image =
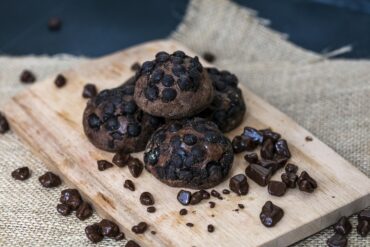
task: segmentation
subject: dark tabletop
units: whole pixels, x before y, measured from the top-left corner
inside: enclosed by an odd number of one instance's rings
[[[97,0],[61,0],[57,1],[43,0],[24,1],[18,0],[0,0],[0,54],[12,55],[43,54],[69,53],[77,55],[94,56],[100,56],[135,44],[154,39],[167,37],[177,26],[185,12],[189,0],[145,0],[129,1],[109,0],[105,1]],[[370,58],[370,0],[235,0],[240,4],[258,11],[260,16],[271,21],[270,27],[280,32],[288,34],[290,41],[307,49],[318,52],[327,52],[350,44],[354,50],[341,56],[349,58]],[[63,21],[61,31],[55,32],[50,32],[47,27],[48,18],[57,16]]]

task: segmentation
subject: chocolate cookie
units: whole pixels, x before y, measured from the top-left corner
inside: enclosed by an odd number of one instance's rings
[[[199,61],[198,57],[191,58],[181,51],[177,51],[170,55],[165,52],[158,52],[154,61],[145,61],[136,75],[135,99],[139,107],[148,113],[157,116],[173,119],[177,119],[194,115],[202,111],[210,104],[213,99],[214,91],[212,84],[206,72]]]
[[[198,116],[208,119],[216,123],[222,132],[228,132],[234,129],[242,122],[244,115],[246,111],[246,107],[241,90],[237,87],[238,83],[238,80],[236,76],[227,71],[220,71],[215,68],[207,68],[206,70],[212,82],[213,86],[215,90],[215,95],[213,100],[210,106],[200,113]]]
[[[224,180],[228,174],[233,162],[233,152],[231,142],[222,134],[214,123],[201,118],[193,118],[174,121],[163,126],[154,133],[148,143],[144,156],[145,168],[158,179],[169,186],[178,187],[183,187],[195,189],[207,189],[215,186]]]
[[[130,153],[144,150],[147,142],[151,134],[165,121],[161,118],[152,116],[143,112],[136,104],[133,97],[134,91],[134,81],[130,78],[127,82],[119,87],[101,91],[96,97],[89,100],[85,109],[83,117],[83,125],[86,136],[89,138],[90,142],[100,149],[111,152],[115,152],[120,151]]]

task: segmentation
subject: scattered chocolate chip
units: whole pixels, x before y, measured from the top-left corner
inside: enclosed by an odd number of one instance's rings
[[[287,142],[283,139],[279,139],[275,144],[275,146],[276,154],[282,157],[284,157],[289,159],[291,156],[291,154],[289,150]]]
[[[305,139],[308,143],[309,142],[313,141],[313,138],[310,136],[306,136]]]
[[[240,209],[244,209],[246,207],[242,204],[238,204],[238,206]]]
[[[212,201],[209,202],[210,208],[214,208],[216,205],[216,203]]]
[[[29,178],[30,176],[30,171],[28,167],[23,167],[19,168],[15,170],[11,173],[11,175],[15,180],[19,180],[23,181]]]
[[[243,136],[244,136],[251,140],[254,144],[256,147],[258,144],[262,144],[264,139],[263,134],[259,131],[251,127],[245,127],[243,132],[242,135]]]
[[[98,169],[99,171],[103,171],[112,167],[113,167],[113,164],[105,160],[99,160],[97,161]]]
[[[296,174],[292,173],[283,173],[281,176],[282,182],[284,182],[288,188],[296,188],[296,183],[298,179],[298,176]]]
[[[246,176],[242,174],[239,174],[232,177],[229,182],[229,186],[230,190],[240,196],[241,195],[245,195],[248,193],[249,187],[248,183],[247,182],[247,178]]]
[[[258,165],[259,165],[267,169],[270,169],[272,173],[273,174],[277,173],[275,172],[277,171],[285,165],[285,163],[280,163],[275,160],[269,160],[261,159],[263,160],[259,160]]]
[[[140,247],[140,245],[135,242],[136,241],[130,240],[126,243],[125,247]]]
[[[61,192],[60,202],[69,206],[70,206],[72,210],[77,210],[80,205],[81,205],[82,201],[82,199],[80,193],[75,189],[66,189],[62,191]]]
[[[184,190],[180,190],[177,196],[177,200],[183,205],[189,205],[191,200],[191,192],[189,191]]]
[[[92,98],[96,96],[97,94],[97,89],[95,85],[90,83],[89,83],[85,85],[83,89],[82,96],[84,98]]]
[[[270,139],[274,142],[278,141],[279,138],[280,140],[281,135],[279,133],[275,132],[270,129],[263,129],[258,131],[263,135],[263,140]]]
[[[114,236],[114,240],[119,241],[125,239],[125,234],[122,232],[120,232],[115,238]]]
[[[336,234],[331,237],[327,240],[327,245],[330,247],[343,247],[347,246],[347,238],[345,236],[336,233]]]
[[[64,216],[66,216],[70,215],[71,211],[72,211],[70,206],[69,206],[65,204],[58,204],[56,208],[58,213],[59,213]]]
[[[20,77],[20,81],[23,83],[27,84],[32,83],[36,81],[36,77],[35,76],[32,72],[28,70],[24,70],[21,74]]]
[[[186,226],[191,227],[195,226],[194,225],[193,223],[186,223]]]
[[[226,195],[229,194],[230,194],[230,190],[226,189],[224,189],[223,188],[222,193]]]
[[[297,173],[298,169],[298,166],[294,164],[288,163],[285,167],[286,174],[287,173]]]
[[[303,171],[299,177],[297,183],[300,190],[305,192],[312,193],[317,187],[317,182],[305,171]]]
[[[247,162],[251,164],[254,163],[254,164],[258,163],[258,155],[255,153],[249,153],[250,154],[246,154],[244,157],[244,158]]]
[[[278,223],[280,221],[284,214],[284,211],[279,207],[274,204],[270,201],[267,201],[262,208],[262,210],[260,214],[260,219],[263,225],[264,225],[267,227],[272,227]]]
[[[156,208],[153,206],[151,206],[147,208],[147,212],[149,213],[153,213],[156,212]]]
[[[112,161],[115,165],[119,167],[123,167],[127,165],[130,159],[132,158],[130,154],[121,152],[117,152],[119,153],[116,153],[113,157]]]
[[[214,62],[215,58],[215,56],[213,54],[209,52],[205,52],[203,55],[204,60],[205,60],[210,63]]]
[[[65,84],[66,86],[67,80],[62,74],[58,74],[54,81],[55,86],[59,88],[63,87]]]
[[[59,186],[61,183],[61,179],[55,174],[51,172],[46,172],[46,173],[38,178],[42,186],[47,188],[51,188]]]
[[[154,205],[155,202],[154,199],[153,195],[149,192],[143,192],[140,196],[140,200],[141,204],[147,206]]]
[[[100,221],[99,225],[101,230],[101,234],[104,236],[111,238],[113,238],[117,237],[120,233],[120,232],[119,228],[117,224],[107,219],[104,219]]]
[[[212,233],[213,231],[214,233],[215,227],[211,224],[209,224],[207,227],[208,232]]]
[[[85,202],[83,202],[78,208],[76,212],[76,217],[82,221],[88,218],[92,215],[93,211],[91,205],[89,203]]]
[[[275,153],[275,149],[273,141],[271,139],[267,139],[263,141],[262,146],[260,152],[260,154],[263,159],[267,159],[269,160],[273,159]]]
[[[8,130],[9,132],[10,127],[9,129],[9,124],[5,116],[1,111],[0,113],[0,134],[5,134]]]
[[[245,151],[252,151],[256,148],[258,144],[257,144],[250,138],[243,136],[235,136],[232,141],[232,148],[233,146],[234,153],[239,153]]]
[[[365,220],[370,222],[370,209],[368,209],[361,211],[358,215],[358,219],[361,220]]]
[[[156,231],[151,231],[151,234],[156,235]]]
[[[135,63],[131,65],[131,70],[134,71],[139,71],[141,67],[139,63],[137,62],[135,62]]]
[[[60,18],[56,17],[51,17],[48,21],[48,29],[51,31],[59,31],[61,29],[62,23]]]
[[[287,187],[285,183],[284,182],[276,181],[269,181],[268,186],[268,192],[270,195],[277,196],[283,196],[286,192]]]
[[[357,227],[357,233],[363,237],[366,237],[370,231],[370,222],[366,220],[359,220]]]
[[[128,167],[131,174],[131,175],[135,178],[139,177],[143,170],[143,164],[140,160],[136,158],[132,158],[128,163]]]
[[[268,169],[256,164],[250,164],[246,169],[245,174],[255,182],[261,186],[266,186],[272,175],[272,169]]]
[[[97,223],[93,223],[95,224],[89,225],[85,228],[85,232],[88,239],[94,243],[96,243],[102,241],[104,237],[101,232],[101,229],[99,224]]]
[[[339,219],[339,220],[334,226],[334,231],[339,234],[343,235],[347,235],[351,232],[352,228],[352,226],[348,218],[344,216]]]
[[[201,191],[196,191],[198,192],[194,192],[191,196],[190,203],[191,205],[195,205],[201,202],[203,198],[203,195]]]
[[[148,227],[147,223],[143,222],[141,222],[137,225],[133,226],[131,230],[136,234],[143,234],[148,228]]]
[[[239,209],[235,209],[231,211],[239,212]]]
[[[211,193],[212,196],[218,198],[219,200],[223,200],[222,196],[221,195],[218,191],[214,190],[212,190]]]
[[[210,193],[208,191],[204,190],[200,190],[202,194],[204,200],[206,200],[210,198]]]
[[[135,191],[135,187],[134,183],[130,180],[125,180],[124,184],[124,188],[126,188],[132,191]]]
[[[187,215],[188,212],[187,209],[184,208],[180,210],[179,213],[181,216]]]

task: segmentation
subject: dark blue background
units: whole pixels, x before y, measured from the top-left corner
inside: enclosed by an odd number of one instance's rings
[[[68,53],[89,56],[100,56],[144,41],[166,37],[173,31],[181,20],[185,12],[189,0],[144,0],[130,1],[108,0],[61,0],[57,1],[45,0],[22,1],[18,0],[0,0],[0,53],[11,55]],[[341,56],[351,58],[370,58],[370,0],[235,0],[240,4],[258,11],[261,17],[271,20],[271,28],[288,34],[291,41],[305,48],[318,52],[323,52],[339,48],[349,44],[353,46],[353,51]],[[48,18],[58,15],[63,21],[62,29],[58,32],[50,32],[47,28]]]

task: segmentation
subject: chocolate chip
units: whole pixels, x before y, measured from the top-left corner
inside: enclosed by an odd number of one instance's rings
[[[115,154],[112,160],[112,161],[115,165],[119,167],[123,167],[127,165],[130,159],[132,158],[130,154],[121,152],[119,152]]]
[[[135,187],[134,183],[130,180],[125,180],[124,184],[124,188],[126,188],[132,191],[135,191]]]
[[[336,233],[336,234],[331,237],[327,240],[327,245],[330,247],[343,247],[347,246],[347,238],[344,236]]]
[[[32,72],[28,70],[24,70],[21,74],[20,77],[20,81],[23,83],[27,84],[32,83],[36,81],[36,77],[35,76]]]
[[[177,94],[176,90],[171,88],[166,88],[162,90],[162,101],[166,103],[167,103],[174,100],[176,98]]]
[[[278,223],[280,221],[284,214],[284,212],[281,208],[274,204],[270,201],[267,201],[262,208],[262,210],[260,214],[260,219],[263,225],[264,225],[267,227],[272,227]]]
[[[181,190],[178,192],[177,199],[182,205],[189,205],[191,200],[191,192],[189,191],[183,190]]]
[[[260,133],[262,133],[263,137],[264,140],[269,139],[270,139],[274,142],[278,141],[279,138],[280,140],[281,135],[279,134],[280,133],[274,132],[270,129],[262,129],[264,130],[259,130]]]
[[[105,160],[99,160],[97,161],[98,169],[99,171],[103,171],[112,167],[113,167],[113,164]]]
[[[313,138],[310,136],[306,136],[305,139],[308,143],[309,142],[313,141]]]
[[[102,241],[104,237],[101,232],[101,229],[98,223],[94,223],[96,224],[89,225],[85,228],[85,232],[88,239],[94,243],[96,243]]]
[[[143,63],[141,69],[142,73],[149,74],[153,69],[155,65],[156,64],[152,61],[147,61]]]
[[[240,209],[244,209],[246,207],[242,204],[238,204],[238,206]]]
[[[143,222],[141,222],[137,225],[133,226],[131,230],[136,234],[141,234],[145,233],[145,232],[148,228],[148,227],[147,223]]]
[[[24,181],[25,180],[29,178],[30,176],[30,171],[28,167],[23,167],[19,168],[15,170],[11,173],[11,176],[16,180]]]
[[[262,158],[270,160],[273,159],[275,151],[275,149],[273,141],[271,139],[265,139],[263,143],[260,152]]]
[[[143,164],[140,160],[136,158],[133,158],[129,160],[128,165],[129,170],[132,176],[135,178],[139,177],[143,170]]]
[[[135,242],[136,241],[130,240],[126,243],[125,247],[140,247],[140,245]]]
[[[128,114],[134,114],[137,110],[138,108],[136,104],[133,100],[126,102],[123,106],[122,111],[123,109],[123,113]]]
[[[179,50],[175,51],[172,55],[178,57],[184,58],[186,55],[183,51]]]
[[[156,235],[156,231],[151,231],[151,234]]]
[[[252,151],[257,147],[258,143],[254,142],[251,138],[243,136],[235,136],[232,141],[232,146],[235,153],[239,153],[245,151]]]
[[[181,216],[187,215],[188,212],[187,209],[184,208],[180,210],[179,213]]]
[[[69,206],[70,206],[72,210],[77,210],[80,205],[81,205],[82,201],[82,199],[80,193],[75,189],[66,189],[62,191],[61,192],[60,202]]]
[[[0,113],[0,134],[5,134],[8,130],[9,132],[10,127],[9,129],[9,124],[5,116],[1,111]]]
[[[258,162],[258,166],[259,165],[267,169],[270,169],[273,175],[276,171],[283,167],[284,166],[274,160],[261,160]]]
[[[92,98],[96,96],[97,94],[97,89],[95,85],[90,83],[89,83],[85,85],[83,89],[82,96],[84,98]]]
[[[194,192],[191,197],[190,203],[191,205],[195,205],[201,202],[203,198],[203,195],[201,191],[196,191],[198,192]]]
[[[156,61],[159,62],[166,62],[170,57],[171,56],[167,53],[163,51],[159,52],[158,52],[155,57],[156,57]]]
[[[142,129],[140,125],[137,123],[131,123],[127,125],[127,132],[130,137],[136,137],[140,135]]]
[[[210,208],[214,208],[216,205],[216,203],[212,201],[209,202]]]
[[[285,183],[284,182],[276,181],[269,181],[268,186],[268,190],[269,194],[273,195],[274,196],[283,196],[285,194],[287,187]]]
[[[191,227],[195,226],[194,225],[193,223],[186,223],[186,226]]]
[[[65,204],[58,204],[56,208],[58,213],[59,213],[64,216],[68,216],[71,212],[72,211],[71,207]]]
[[[344,216],[339,219],[339,220],[334,226],[334,231],[339,234],[343,235],[347,235],[351,232],[352,228],[352,226],[348,218]]]
[[[67,80],[62,74],[58,74],[54,81],[54,83],[56,86],[56,87],[60,88],[64,86],[67,82]]]
[[[101,126],[101,122],[98,116],[94,113],[93,113],[88,116],[88,121],[89,127],[95,130],[99,130],[100,126]]]
[[[51,17],[48,21],[48,29],[51,31],[59,31],[61,29],[62,23],[61,19],[57,17]]]
[[[202,194],[204,200],[206,200],[210,198],[210,193],[208,191],[204,190],[200,190],[200,191]]]
[[[197,136],[196,136],[192,134],[185,134],[183,138],[184,143],[187,145],[191,146],[197,143],[198,139]]]
[[[203,55],[204,60],[205,60],[210,63],[214,62],[215,58],[215,56],[213,54],[209,52],[205,52]]]
[[[120,232],[119,228],[117,224],[109,220],[105,219],[104,219],[100,221],[99,225],[101,230],[101,234],[104,236],[111,238],[113,238],[117,237],[120,233]]]
[[[270,169],[265,168],[259,165],[254,164],[250,164],[246,169],[245,174],[255,182],[261,186],[266,186],[272,175],[272,170]]]
[[[38,178],[42,186],[47,188],[51,188],[59,186],[61,183],[61,179],[55,174],[51,172],[46,172],[46,173]]]
[[[140,200],[141,204],[147,206],[154,205],[155,202],[154,199],[153,195],[149,192],[143,192],[140,196]]]
[[[260,144],[262,144],[264,137],[263,139],[263,134],[259,131],[251,127],[245,127],[243,132],[242,135],[243,136],[248,138],[252,140],[251,141],[255,143],[255,145]]]
[[[163,76],[162,81],[162,85],[166,87],[172,87],[174,84],[174,79],[172,75],[166,74],[164,75]]]
[[[119,241],[125,239],[125,234],[122,232],[120,232],[115,238],[114,236],[114,240]]]
[[[188,76],[184,75],[181,75],[177,81],[177,83],[179,87],[182,91],[190,91],[192,89],[193,85],[193,84]]]
[[[298,176],[296,174],[292,173],[283,173],[281,176],[282,182],[284,182],[288,188],[296,188],[296,182],[298,178]]]
[[[230,194],[230,190],[226,189],[224,189],[223,188],[222,193],[226,195],[229,194]]]
[[[358,219],[361,220],[365,220],[370,222],[370,209],[368,209],[361,211],[358,215]]]
[[[245,195],[248,193],[249,187],[246,176],[242,174],[239,174],[234,176],[230,179],[229,184],[230,190],[239,195]]]
[[[359,220],[357,227],[357,233],[363,237],[366,237],[370,231],[370,221],[364,220]]]
[[[297,173],[298,169],[298,166],[294,165],[295,164],[288,163],[285,168],[285,171],[288,173]]]
[[[83,202],[78,208],[76,212],[76,217],[82,221],[88,218],[92,215],[93,211],[91,205],[89,203],[85,202]]]
[[[150,86],[146,88],[144,94],[146,98],[150,101],[153,101],[157,99],[158,97],[159,91],[158,87],[154,86]]]
[[[141,63],[136,62],[131,65],[131,70],[134,71],[139,71],[141,67],[140,64]]]
[[[275,144],[276,154],[280,155],[281,157],[285,157],[289,159],[291,156],[291,154],[289,150],[287,142],[283,139],[279,139]]]
[[[208,232],[212,233],[213,231],[214,233],[215,227],[211,224],[209,224],[207,227]]]
[[[305,171],[303,171],[299,177],[297,183],[300,190],[305,192],[312,193],[317,187],[317,182]]]
[[[212,196],[220,200],[222,200],[223,199],[221,195],[218,191],[214,190],[212,190],[211,193]]]
[[[147,208],[147,212],[152,213],[156,212],[156,208],[153,206],[151,206]]]
[[[244,157],[244,158],[247,162],[251,164],[252,163],[256,163],[254,164],[258,163],[258,155],[255,153],[248,153],[250,154],[246,154]]]

